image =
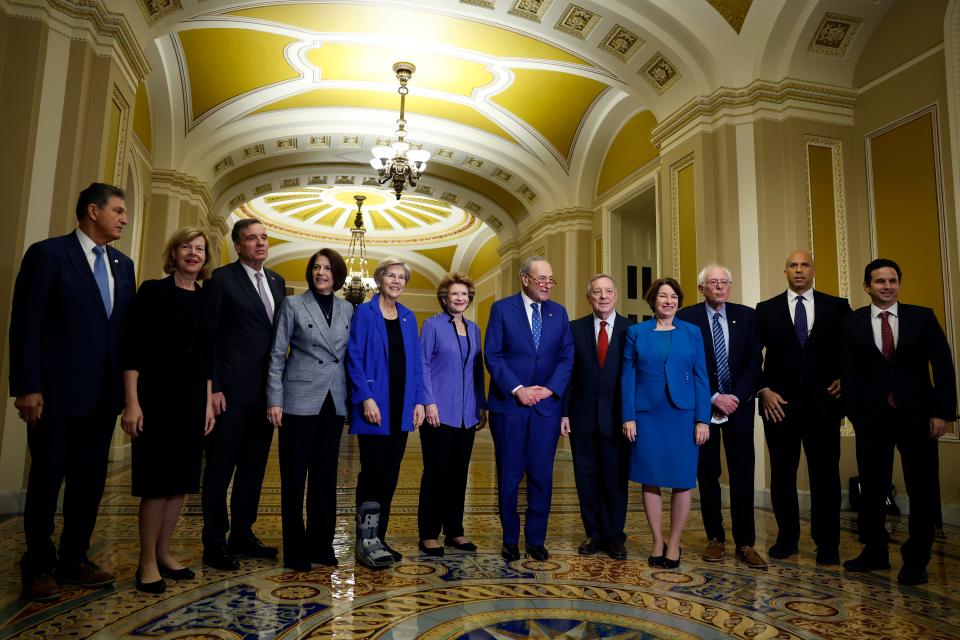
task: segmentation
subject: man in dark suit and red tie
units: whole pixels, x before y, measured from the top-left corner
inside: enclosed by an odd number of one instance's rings
[[[840,427],[843,415],[840,374],[841,330],[842,318],[851,311],[847,300],[814,290],[815,265],[811,254],[801,250],[789,254],[784,270],[788,287],[786,291],[757,305],[761,345],[765,348],[762,388],[759,393],[765,435],[770,455],[772,505],[779,529],[776,543],[769,550],[770,558],[785,559],[797,553],[800,531],[797,475],[802,444],[808,464],[811,507],[811,535],[817,547],[816,562],[822,565],[839,565],[840,505]]]
[[[754,309],[727,301],[733,281],[730,270],[720,265],[709,265],[698,274],[698,289],[704,297],[704,302],[679,310],[677,318],[699,326],[704,341],[713,412],[709,440],[701,447],[698,464],[698,481],[702,516],[709,544],[701,557],[708,562],[723,562],[725,547],[725,532],[722,517],[720,479],[721,471],[720,450],[721,434],[727,463],[730,489],[730,508],[736,557],[748,567],[762,569],[767,567],[767,561],[755,550],[754,495],[754,469],[755,459],[754,440],[755,395],[759,385],[762,360],[756,316]]]
[[[217,419],[207,450],[202,490],[204,564],[223,570],[237,570],[236,554],[270,559],[278,554],[278,548],[262,544],[251,528],[257,517],[262,484],[274,429],[267,420],[265,395],[268,360],[274,329],[274,316],[285,295],[285,282],[279,274],[264,267],[269,252],[266,228],[255,218],[238,220],[231,231],[238,260],[215,270],[208,285],[215,339],[212,397]],[[232,477],[231,507],[232,523],[227,511],[226,495]]]
[[[94,183],[81,192],[76,207],[78,227],[73,233],[33,243],[24,255],[15,285],[10,328],[10,392],[21,419],[25,420],[31,461],[24,516],[27,550],[20,563],[24,598],[37,602],[58,600],[62,583],[95,588],[112,585],[115,575],[98,567],[87,555],[105,483],[110,442],[124,400],[119,355],[123,328],[136,285],[133,262],[108,244],[119,239],[128,220],[124,191],[110,184]],[[63,527],[58,551],[51,540],[59,492],[64,480]]]
[[[891,486],[894,448],[899,449],[907,493],[910,501],[909,537],[901,547],[903,563],[897,582],[910,586],[928,582],[927,565],[930,559],[939,497],[938,440],[957,416],[956,376],[949,345],[932,309],[898,302],[902,274],[899,266],[892,260],[880,258],[869,263],[864,270],[864,288],[872,303],[857,310],[843,320],[842,387],[847,413],[856,431],[856,450],[861,486],[859,529],[865,547],[859,556],[843,563],[846,570],[860,572],[890,569],[885,524],[885,499]]]
[[[570,323],[574,347],[574,364],[569,386],[564,398],[565,410],[561,422],[561,436],[569,435],[581,515],[587,537],[578,548],[580,555],[592,555],[603,549],[612,559],[625,560],[627,555],[624,530],[627,505],[627,485],[630,448],[621,431],[620,383],[625,334],[631,321],[616,312],[617,290],[613,277],[598,273],[589,282],[586,295],[594,312]]]
[[[500,518],[503,531],[502,556],[509,561],[519,559],[520,520],[517,511],[519,485],[525,474],[527,482],[527,506],[525,528],[526,552],[536,560],[545,560],[550,556],[544,545],[552,496],[552,475],[563,407],[562,396],[568,385],[574,360],[572,338],[567,313],[564,307],[549,299],[556,284],[550,264],[544,258],[535,256],[524,261],[520,268],[521,292],[492,304],[484,344],[484,358],[491,377],[488,406],[497,464]]]

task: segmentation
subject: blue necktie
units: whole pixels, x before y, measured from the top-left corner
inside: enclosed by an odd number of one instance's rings
[[[105,248],[100,246],[96,246],[92,249],[96,256],[93,271],[94,278],[97,284],[104,306],[107,317],[109,318],[111,313],[111,301],[109,287],[109,281],[107,271],[107,266],[104,257]]]
[[[542,320],[538,303],[531,303],[532,311],[532,318],[531,327],[534,344],[536,349],[539,350],[542,331]]]
[[[724,335],[720,321],[720,313],[713,314],[712,329],[714,346],[717,365],[717,375],[719,390],[720,393],[728,393],[730,384],[730,372],[726,346],[725,344]]]
[[[803,296],[797,296],[794,317],[795,332],[801,347],[804,347],[808,337],[807,316],[805,311],[804,300]]]

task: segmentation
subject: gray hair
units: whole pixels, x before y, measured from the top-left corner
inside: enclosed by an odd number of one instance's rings
[[[709,264],[700,271],[697,277],[697,283],[699,287],[705,284],[706,274],[715,269],[721,269],[726,272],[728,280],[732,283],[734,282],[732,273],[728,267],[720,264]]]
[[[548,262],[546,258],[538,255],[533,255],[524,260],[520,267],[519,273],[522,277],[522,275],[529,275],[531,267],[533,262],[541,261]]]
[[[610,279],[613,283],[614,289],[615,291],[617,286],[614,277],[608,274],[600,272],[594,275],[590,279],[586,291],[586,295],[588,296],[592,293],[593,283],[597,280],[602,278],[606,278]]]
[[[378,288],[380,287],[382,278],[388,269],[397,265],[401,265],[404,270],[406,283],[409,283],[411,275],[411,271],[408,265],[401,259],[394,257],[386,257],[379,262],[373,274],[373,278]]]

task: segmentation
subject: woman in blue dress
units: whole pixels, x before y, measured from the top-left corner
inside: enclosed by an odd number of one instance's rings
[[[633,443],[628,479],[642,484],[644,508],[654,541],[649,561],[651,566],[674,568],[679,566],[681,536],[691,508],[691,489],[695,486],[699,447],[709,439],[710,399],[704,348],[700,330],[693,325],[674,318],[682,303],[683,294],[678,282],[672,278],[660,278],[652,284],[644,297],[655,314],[655,318],[629,327],[626,337],[622,383],[623,434]],[[669,537],[665,544],[662,531],[662,487],[671,488],[671,524]]]

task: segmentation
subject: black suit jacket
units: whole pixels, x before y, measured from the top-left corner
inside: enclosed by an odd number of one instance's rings
[[[875,343],[870,316],[870,306],[861,307],[843,319],[842,376],[843,393],[847,414],[855,425],[871,422],[879,417],[887,406],[887,395],[891,390],[898,410],[924,420],[935,417],[952,422],[957,416],[957,404],[955,370],[947,340],[931,308],[898,303],[899,337],[893,358],[888,363]],[[934,377],[931,385],[931,369]]]
[[[224,392],[229,409],[230,403],[265,402],[265,385],[269,355],[274,329],[256,289],[240,262],[236,261],[215,270],[207,286],[215,339],[212,392]],[[285,281],[280,275],[264,267],[264,272],[274,300],[274,319],[279,313],[280,306],[285,296]]]
[[[35,243],[25,252],[15,284],[10,329],[10,394],[14,397],[36,392],[43,393],[44,400],[43,415],[64,417],[90,414],[100,400],[109,401],[112,409],[119,411],[124,403],[120,354],[128,307],[135,293],[135,279],[133,261],[108,245],[105,256],[114,278],[114,289],[111,313],[108,318],[92,271],[77,236],[74,232]]]
[[[611,338],[603,368],[600,367],[597,352],[597,342],[594,336],[594,314],[570,322],[574,348],[574,363],[568,391],[564,396],[565,408],[564,415],[570,418],[571,431],[575,433],[591,433],[598,430],[606,436],[618,435],[621,425],[620,379],[623,365],[622,358],[627,328],[634,323],[624,316],[616,314]]]
[[[813,327],[803,348],[797,338],[785,292],[758,304],[756,310],[761,345],[765,350],[761,388],[768,387],[788,401],[787,412],[791,409],[790,403],[802,404],[827,418],[838,420],[843,416],[843,403],[829,394],[826,389],[841,376],[841,346],[842,320],[851,310],[848,300],[813,290],[814,316]]]
[[[730,423],[752,427],[756,403],[755,396],[760,387],[762,362],[762,357],[756,313],[753,309],[743,305],[727,302],[725,304],[729,335],[728,359],[731,378],[731,393],[739,399],[738,409],[729,416]],[[711,396],[719,391],[716,359],[713,347],[713,333],[707,315],[705,303],[701,303],[680,309],[677,314],[677,318],[699,326],[704,341]]]

